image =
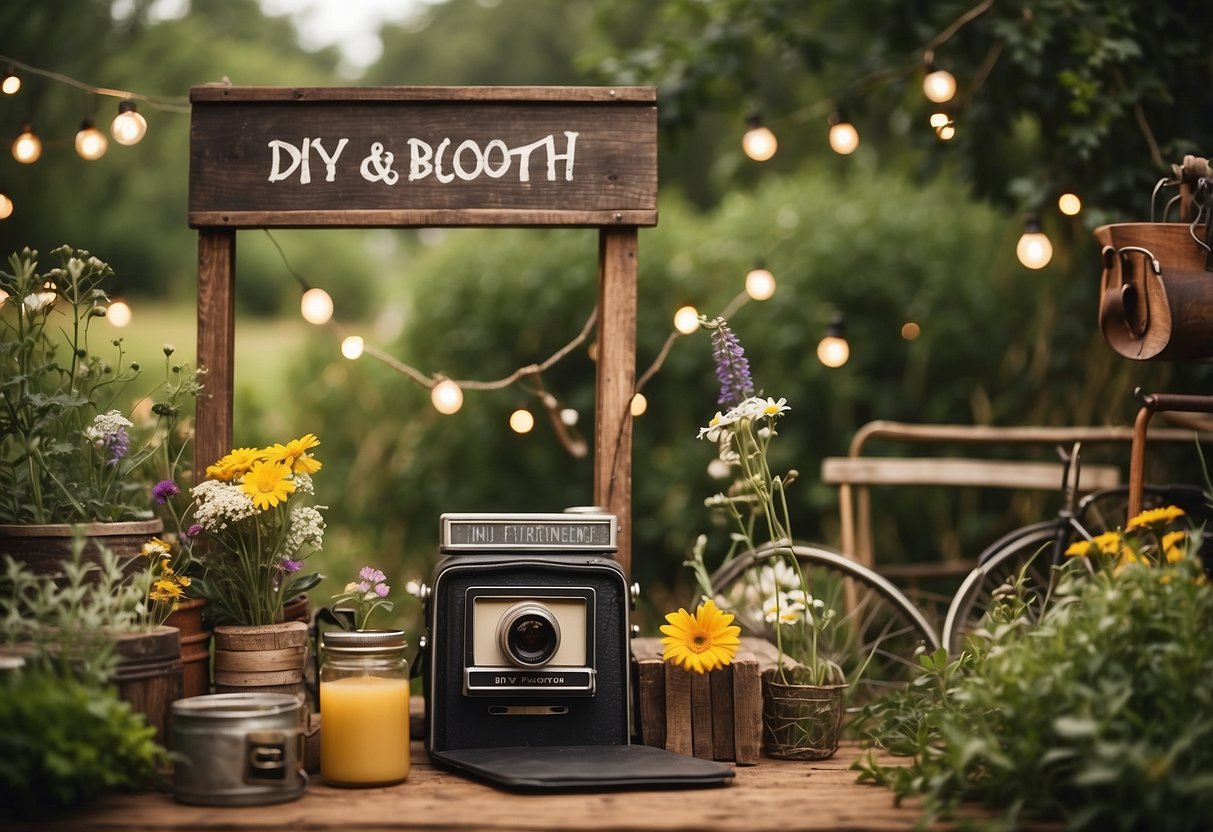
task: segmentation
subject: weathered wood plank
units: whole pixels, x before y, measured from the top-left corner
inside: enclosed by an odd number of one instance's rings
[[[711,693],[710,674],[681,670],[690,677],[690,692],[692,735],[692,751],[694,756],[705,759],[712,759],[714,752],[713,725],[713,703]]]
[[[344,209],[291,211],[206,211],[190,212],[187,217],[190,227],[221,226],[235,228],[310,228],[377,227],[383,228],[465,226],[493,227],[502,226],[560,227],[645,226],[656,225],[657,211],[615,210],[560,210],[482,209],[466,208],[455,210],[426,209],[348,210]]]
[[[203,389],[197,401],[194,447],[195,479],[201,482],[206,468],[231,450],[233,426],[235,305],[234,292],[236,233],[233,229],[203,229],[199,231],[198,262],[197,359],[199,368],[205,371],[202,381]]]
[[[592,102],[656,103],[656,88],[647,86],[406,86],[328,87],[237,86],[216,83],[192,87],[189,93],[191,102],[240,101],[280,102],[285,101],[426,101]]]
[[[1058,490],[1062,481],[1062,468],[1060,463],[944,458],[856,458],[830,457],[822,460],[822,481],[828,484],[873,485],[940,485],[1024,489]],[[1081,486],[1084,491],[1115,487],[1120,484],[1120,471],[1116,466],[1083,464]]]
[[[687,671],[670,663],[664,663],[665,701],[665,719],[666,749],[673,752],[690,756],[694,754],[691,691],[691,678]]]
[[[712,753],[710,758],[720,761],[733,761],[736,757],[735,747],[734,676],[740,654],[731,664],[706,675],[711,689],[710,703],[712,738]]]

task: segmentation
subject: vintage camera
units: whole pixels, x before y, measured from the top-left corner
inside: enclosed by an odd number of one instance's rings
[[[625,745],[629,742],[629,611],[633,598],[622,569],[615,559],[617,518],[599,511],[573,511],[556,514],[444,514],[441,518],[441,560],[435,568],[426,598],[425,694],[427,702],[427,747],[433,752],[484,748]]]

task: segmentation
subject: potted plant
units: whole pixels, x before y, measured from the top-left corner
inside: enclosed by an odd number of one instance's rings
[[[0,271],[0,395],[6,405],[0,409],[0,551],[22,559],[38,572],[53,573],[67,556],[75,533],[82,529],[88,540],[102,540],[122,556],[130,557],[163,528],[152,499],[152,484],[158,479],[173,482],[189,436],[180,423],[184,402],[200,390],[196,372],[180,365],[168,366],[173,347],[166,345],[166,379],[146,417],[137,419],[120,408],[121,400],[142,371],[127,355],[120,338],[109,341],[113,351],[104,356],[95,350],[97,320],[105,317],[109,299],[103,285],[114,274],[107,264],[85,251],[63,246],[52,251],[60,266],[39,272],[39,253],[28,248],[9,257],[9,271]],[[90,542],[85,554],[96,559],[99,550]]]
[[[777,433],[777,422],[789,409],[785,400],[755,396],[748,361],[736,336],[724,319],[700,317],[700,326],[711,333],[717,378],[722,389],[717,403],[724,406],[699,432],[699,438],[718,444],[719,460],[736,474],[731,488],[708,499],[706,504],[727,514],[734,529],[726,563],[740,552],[762,551],[764,556],[726,598],[716,598],[716,605],[737,609],[736,617],[751,631],[767,634],[777,647],[779,660],[763,677],[763,744],[768,755],[794,759],[821,759],[835,754],[845,708],[847,676],[835,658],[819,648],[823,634],[835,625],[843,598],[816,598],[792,548],[793,540],[785,489],[797,476],[794,470],[782,476],[772,473],[768,459],[769,445]],[[707,537],[700,537],[690,562],[704,595],[711,600],[716,595],[703,559]],[[668,627],[687,629],[687,624],[669,620]],[[667,644],[667,656],[679,646]]]
[[[6,656],[0,674],[0,791],[8,797],[0,803],[0,815],[31,819],[75,808],[103,793],[138,789],[154,784],[171,760],[164,746],[170,704],[180,696],[180,651],[176,629],[160,625],[189,580],[172,571],[172,559],[162,547],[150,547],[131,569],[104,546],[96,559],[84,559],[84,537],[78,533],[60,579],[35,573],[8,556],[0,580],[0,653]]]
[[[313,434],[262,448],[236,448],[206,469],[207,478],[190,489],[187,505],[173,515],[199,569],[192,589],[208,601],[211,620],[215,622],[214,683],[217,692],[230,692],[249,686],[302,694],[309,626],[301,620],[283,621],[284,604],[320,581],[319,574],[301,572],[305,559],[322,546],[325,524],[320,508],[309,504],[315,492],[311,476],[322,468],[310,451],[321,443]],[[179,495],[170,495],[168,505],[174,507]]]

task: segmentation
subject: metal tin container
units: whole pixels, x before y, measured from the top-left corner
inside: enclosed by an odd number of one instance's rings
[[[284,802],[298,798],[306,790],[308,779],[303,767],[304,711],[302,701],[291,695],[260,693],[234,693],[191,697],[172,703],[172,727],[175,750],[185,758],[178,761],[174,771],[174,798],[183,803],[204,805],[243,806]]]

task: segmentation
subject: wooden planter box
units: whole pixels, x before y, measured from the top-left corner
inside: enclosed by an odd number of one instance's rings
[[[763,670],[775,667],[778,655],[774,646],[763,640],[743,637],[741,646],[730,665],[704,674],[689,671],[661,660],[662,646],[659,638],[638,638],[632,642],[633,660],[636,666],[636,709],[641,743],[690,756],[749,765],[758,762],[762,741],[760,676]]]

